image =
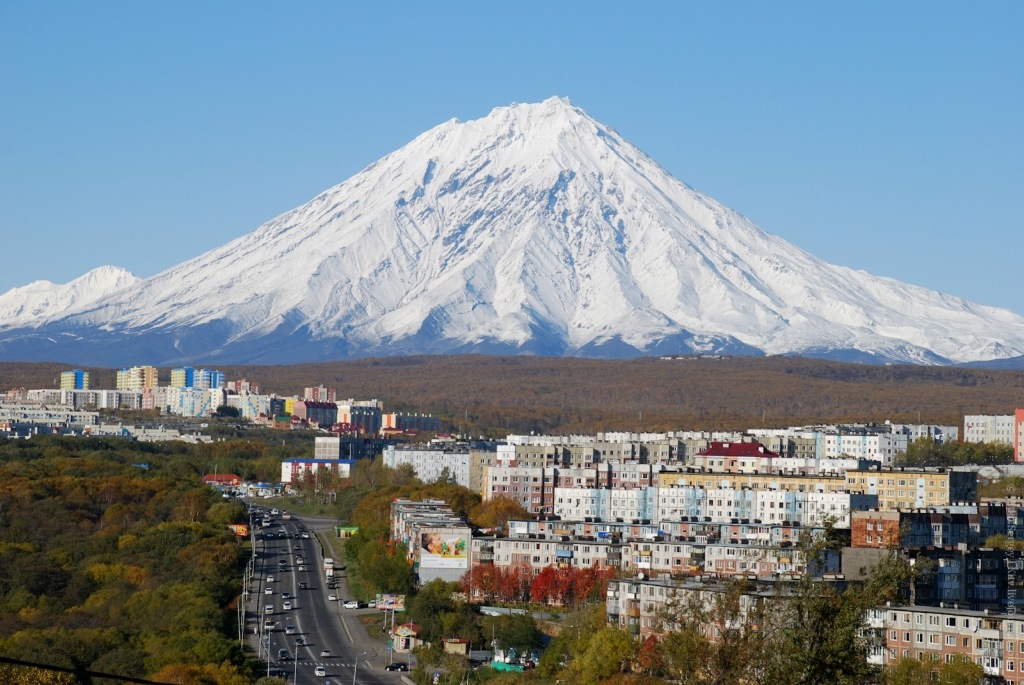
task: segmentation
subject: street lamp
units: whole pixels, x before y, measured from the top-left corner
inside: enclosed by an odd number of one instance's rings
[[[353,671],[353,682],[352,680],[353,685],[356,685],[356,677],[359,659],[366,655],[367,653],[365,650],[355,661]]]

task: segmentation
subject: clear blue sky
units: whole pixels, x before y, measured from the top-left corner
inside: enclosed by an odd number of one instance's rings
[[[445,120],[479,118],[498,106],[565,95],[599,121],[614,127],[681,180],[827,261],[1024,312],[1024,2],[600,2],[445,2],[77,1],[0,0],[0,293],[40,278],[64,283],[102,264],[115,264],[145,277],[209,250],[308,200]]]

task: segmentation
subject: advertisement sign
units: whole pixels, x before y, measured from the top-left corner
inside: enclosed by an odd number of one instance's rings
[[[235,536],[240,537],[249,537],[249,528],[248,524],[233,524],[228,526],[234,533]]]
[[[399,594],[381,594],[377,596],[377,609],[383,611],[405,611],[405,595]]]
[[[469,532],[467,527],[464,532],[447,529],[439,529],[429,530],[421,533],[420,548],[420,568],[437,568],[468,569],[468,559]]]

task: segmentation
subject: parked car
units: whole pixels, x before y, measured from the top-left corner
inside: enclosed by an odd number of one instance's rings
[[[408,664],[404,662],[395,662],[385,666],[385,670],[390,671],[408,671]]]
[[[360,608],[360,603],[354,600],[350,600],[345,602],[343,606],[347,609],[356,609]]]

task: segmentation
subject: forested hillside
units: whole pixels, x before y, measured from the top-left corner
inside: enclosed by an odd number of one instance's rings
[[[226,524],[248,521],[243,503],[225,500],[201,483],[200,472],[207,455],[180,444],[151,445],[117,440],[44,438],[0,443],[0,655],[24,661],[172,682],[202,675],[206,682],[229,685],[253,682],[238,644],[234,604],[241,586],[242,570],[250,552],[246,543],[235,539]],[[34,672],[29,682],[85,682],[70,675]],[[0,665],[0,682],[14,682],[19,669]]]

